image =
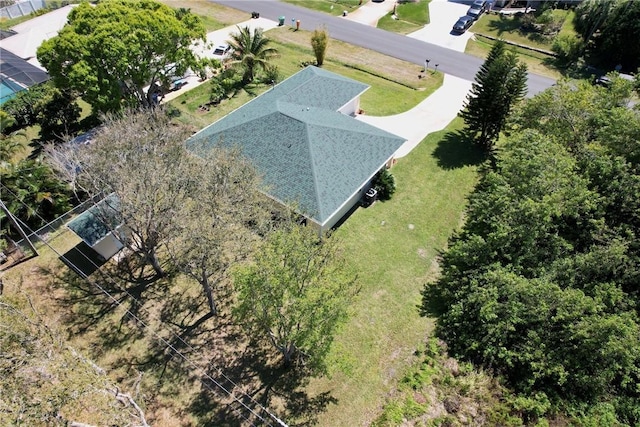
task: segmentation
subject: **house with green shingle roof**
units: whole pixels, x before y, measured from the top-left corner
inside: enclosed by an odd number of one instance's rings
[[[295,74],[226,116],[192,136],[187,142],[187,147],[197,153],[216,146],[237,147],[252,161],[263,178],[269,195],[280,202],[294,206],[305,216],[324,230],[331,228],[360,201],[377,172],[391,164],[394,154],[406,140],[354,118],[359,108],[359,96],[370,87],[360,82],[311,66]]]

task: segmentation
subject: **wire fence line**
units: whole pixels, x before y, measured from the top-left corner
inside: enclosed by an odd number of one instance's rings
[[[84,212],[96,204],[102,197],[102,195],[100,195],[86,200],[75,207],[36,230],[27,233],[27,237],[32,244],[42,241],[48,242],[52,234],[56,232],[70,220],[75,216]],[[22,248],[29,245],[22,239],[15,243]]]
[[[135,320],[137,327],[150,333],[152,337],[189,365],[199,375],[199,380],[205,388],[214,393],[219,393],[230,398],[231,402],[226,403],[230,411],[238,415],[244,421],[242,425],[261,427],[288,427],[288,425],[276,415],[246,392],[227,376],[221,368],[213,366],[209,363],[208,367],[217,372],[217,379],[212,375],[206,367],[200,366],[191,359],[173,343],[162,335],[158,329],[153,328],[151,324],[132,312],[103,286],[84,272],[68,258],[35,232],[30,230],[28,225],[18,218],[17,220],[23,228],[31,231],[28,236],[34,236],[57,255],[60,259],[88,283],[94,286],[128,315],[131,319]],[[184,346],[192,352],[197,354],[196,350],[178,334],[170,329],[165,329]],[[141,302],[125,289],[125,293],[139,305],[142,306]],[[100,268],[85,254],[80,252],[82,256],[95,267]],[[84,203],[90,202],[89,207],[102,198],[95,200],[88,200]],[[106,275],[107,282],[113,283],[113,279]],[[166,322],[160,321],[161,326],[167,327]]]

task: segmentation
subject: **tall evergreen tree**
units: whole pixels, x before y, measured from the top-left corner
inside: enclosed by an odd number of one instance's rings
[[[503,41],[498,41],[493,47],[477,74],[463,109],[460,114],[467,126],[467,130],[474,134],[474,141],[487,151],[492,151],[495,142],[513,105],[524,97],[526,90],[527,69],[525,64],[519,62],[513,52],[507,52]]]

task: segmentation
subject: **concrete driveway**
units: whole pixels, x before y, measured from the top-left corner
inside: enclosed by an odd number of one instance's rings
[[[443,85],[427,98],[410,110],[396,115],[382,117],[365,115],[357,115],[357,119],[402,137],[407,140],[397,151],[395,157],[397,158],[405,156],[423,140],[430,133],[444,129],[457,115],[460,110],[471,87],[471,82],[460,78],[445,74]]]
[[[389,0],[380,2],[369,1],[361,6],[356,10],[348,14],[344,18],[352,21],[361,23],[373,27],[377,26],[378,20],[392,11],[396,1]]]
[[[451,34],[451,30],[455,22],[462,16],[464,16],[469,8],[469,4],[445,0],[433,0],[429,3],[430,23],[422,29],[412,33],[407,36],[437,45],[449,49],[464,52],[467,42],[474,34],[469,30],[462,35],[455,34]],[[472,25],[470,30],[474,30]]]
[[[230,34],[238,32],[238,27],[249,27],[252,31],[256,28],[262,28],[265,32],[277,26],[277,22],[264,18],[259,18],[255,19],[250,19],[246,21],[211,32],[206,34],[206,42],[204,45],[200,44],[193,46],[192,49],[195,54],[202,58],[212,58],[214,48],[218,45],[227,43],[229,39]]]
[[[249,27],[252,31],[256,28],[261,28],[265,31],[276,27],[279,23],[265,18],[260,18],[256,19],[251,19],[240,23],[236,25],[229,26],[206,34],[206,43],[201,42],[192,46],[191,49],[200,58],[213,58],[213,49],[218,45],[227,43],[232,33],[238,32],[238,27]],[[196,87],[204,83],[209,80],[201,80],[197,74],[189,74],[182,79],[185,83],[180,89],[166,93],[161,102],[165,103],[179,96],[183,93]]]

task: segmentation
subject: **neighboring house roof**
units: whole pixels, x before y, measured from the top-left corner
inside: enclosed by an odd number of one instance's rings
[[[112,194],[78,216],[66,225],[86,243],[90,246],[94,246],[98,242],[108,235],[112,231],[116,229],[121,223],[120,216],[117,211],[119,204],[119,200],[115,194]]]
[[[283,202],[296,204],[300,211],[322,225],[389,160],[405,140],[397,136],[338,112],[367,89],[367,85],[316,67],[307,67],[190,138],[186,145],[195,152],[221,144],[225,146],[238,146],[263,176],[269,194]]]
[[[38,68],[14,54],[0,47],[0,105],[13,97],[18,92],[49,79],[49,75],[44,71]]]
[[[29,63],[16,55],[1,47],[0,48],[0,75],[4,78],[8,78],[17,82],[26,87],[29,87],[45,81],[49,79],[47,72]]]
[[[78,5],[72,4],[33,18],[14,26],[11,29],[17,34],[3,39],[3,47],[14,54],[41,69],[45,68],[37,61],[36,52],[42,42],[57,35],[67,22],[68,15],[73,8]]]

